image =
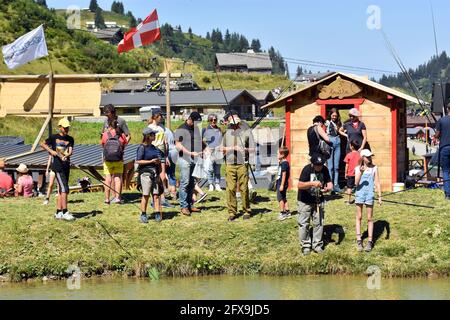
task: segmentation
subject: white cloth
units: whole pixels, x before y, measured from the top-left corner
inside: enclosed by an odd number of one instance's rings
[[[45,37],[43,26],[44,25],[40,25],[39,27],[26,34],[22,36],[12,43],[7,45],[3,46],[2,51],[5,63],[9,69],[14,69],[31,61],[43,57],[48,56],[48,52]]]

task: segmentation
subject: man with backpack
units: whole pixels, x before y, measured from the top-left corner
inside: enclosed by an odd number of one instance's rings
[[[122,204],[121,196],[122,186],[123,166],[124,168],[123,158],[125,146],[128,142],[127,136],[125,134],[120,128],[117,120],[113,119],[108,122],[108,128],[102,135],[101,143],[103,147],[104,173],[105,175],[105,204]],[[110,201],[110,195],[112,189],[114,198]]]

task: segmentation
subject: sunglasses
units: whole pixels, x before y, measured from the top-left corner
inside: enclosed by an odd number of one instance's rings
[[[217,119],[211,119],[212,122],[217,122]]]

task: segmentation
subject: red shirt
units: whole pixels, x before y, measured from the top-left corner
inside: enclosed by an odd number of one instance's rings
[[[119,141],[122,146],[124,146],[128,143],[126,137],[124,133],[123,132],[119,138]],[[104,145],[105,145],[109,137],[108,136],[108,130],[102,134],[101,144]],[[113,129],[111,130],[110,131],[112,136],[114,136],[116,135],[116,131]]]
[[[347,173],[346,171],[346,176],[350,177],[354,177],[355,175],[355,169],[358,165],[358,163],[361,157],[360,158],[360,153],[357,151],[352,151],[345,156],[344,162],[348,164]]]
[[[13,188],[14,186],[13,180],[11,176],[4,172],[0,172],[0,189],[9,190]]]

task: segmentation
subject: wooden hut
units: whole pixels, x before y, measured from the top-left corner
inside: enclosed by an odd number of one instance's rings
[[[407,135],[406,124],[406,101],[418,103],[418,100],[401,92],[384,86],[363,77],[341,73],[334,73],[316,82],[310,84],[263,107],[264,108],[276,108],[285,107],[286,113],[286,143],[290,150],[291,176],[290,186],[295,188],[302,169],[309,161],[307,135],[306,131],[312,124],[312,120],[316,115],[321,115],[325,118],[332,108],[339,109],[343,122],[348,119],[348,111],[352,108],[358,109],[361,114],[361,119],[367,127],[368,139],[371,150],[375,154],[374,161],[379,168],[381,182],[383,191],[391,191],[393,183],[403,182],[408,170]],[[340,176],[340,182],[344,183],[345,165],[342,161],[345,156],[345,147],[347,142],[343,137]]]

